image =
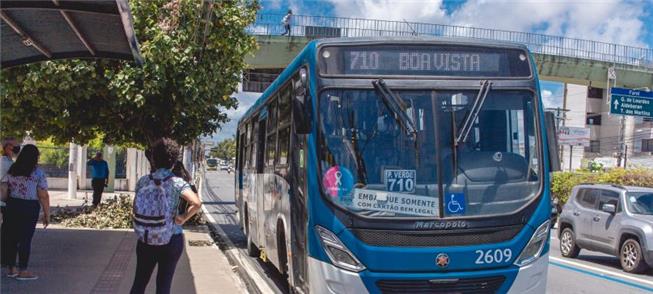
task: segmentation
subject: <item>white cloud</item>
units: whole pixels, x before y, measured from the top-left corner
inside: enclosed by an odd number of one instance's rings
[[[426,22],[441,21],[446,19],[446,14],[442,8],[442,0],[411,0],[399,1],[393,0],[365,0],[361,1],[341,0],[331,0],[334,6],[336,15],[341,16],[356,17],[387,20],[410,21],[421,21]]]
[[[553,92],[549,90],[542,90],[541,93],[542,98],[544,106],[548,108],[549,107],[553,107],[553,102],[551,99],[553,95]]]
[[[620,1],[608,0],[595,2],[554,0],[550,1],[472,0],[466,2],[453,11],[447,12],[441,0],[410,0],[406,1],[390,0],[362,0],[358,1],[340,0],[329,0],[333,5],[336,16],[359,17],[386,20],[400,20],[469,26],[527,32],[534,32],[636,46],[646,46],[642,40],[646,29],[645,22],[647,18],[644,7],[648,1]]]
[[[549,90],[543,90],[541,93],[543,98],[548,98],[552,96],[553,94],[553,92]]]
[[[239,119],[240,119],[255,102],[262,93],[244,92],[239,92],[232,95],[232,96],[237,98],[239,102],[238,108],[234,109],[230,109],[225,111],[230,121],[222,125],[221,129],[217,130],[215,134],[211,137],[214,141],[218,142],[231,137],[235,135]]]
[[[549,108],[562,107],[563,93],[564,91],[563,84],[556,82],[540,81],[541,95],[544,107]]]

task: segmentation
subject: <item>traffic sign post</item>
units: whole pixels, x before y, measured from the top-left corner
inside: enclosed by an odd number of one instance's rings
[[[653,117],[653,92],[620,88],[612,88],[611,91],[610,114],[617,115],[648,117]]]

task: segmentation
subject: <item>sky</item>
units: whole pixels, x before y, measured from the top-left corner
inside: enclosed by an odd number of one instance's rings
[[[311,1],[293,0],[260,0],[261,8],[260,13],[269,14],[284,14],[289,8],[297,15],[312,15],[362,18],[457,25],[538,33],[606,42],[641,47],[653,47],[653,0],[628,1],[612,0],[524,0],[458,0],[454,1],[436,0],[315,0]],[[239,109],[227,111],[232,122],[227,123],[212,138],[217,141],[234,136],[237,121],[261,94],[240,92],[234,95],[239,98],[240,104]],[[541,81],[542,97],[546,107],[562,106],[563,84],[553,82]]]

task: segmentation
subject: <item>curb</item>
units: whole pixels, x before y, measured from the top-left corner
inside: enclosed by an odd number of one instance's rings
[[[209,228],[218,248],[222,251],[231,265],[236,267],[235,271],[241,279],[246,288],[249,293],[256,293],[261,294],[276,293],[251,265],[247,262],[244,261],[250,257],[246,256],[243,256],[242,252],[234,245],[228,236],[209,212],[206,206],[202,206],[202,211],[207,219]],[[205,178],[202,178],[201,190],[198,192],[203,193],[209,189],[204,189]]]

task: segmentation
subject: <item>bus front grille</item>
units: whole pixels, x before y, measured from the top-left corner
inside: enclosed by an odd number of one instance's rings
[[[352,233],[363,242],[369,245],[378,246],[409,247],[425,247],[458,246],[497,243],[507,241],[515,237],[522,229],[523,225],[512,225],[514,226],[497,227],[485,229],[451,230],[427,231],[382,230],[364,229],[351,229]]]
[[[376,284],[382,294],[408,293],[460,293],[464,294],[469,293],[496,293],[505,280],[505,276],[495,276],[493,277],[471,278],[449,279],[415,280],[379,280]]]

